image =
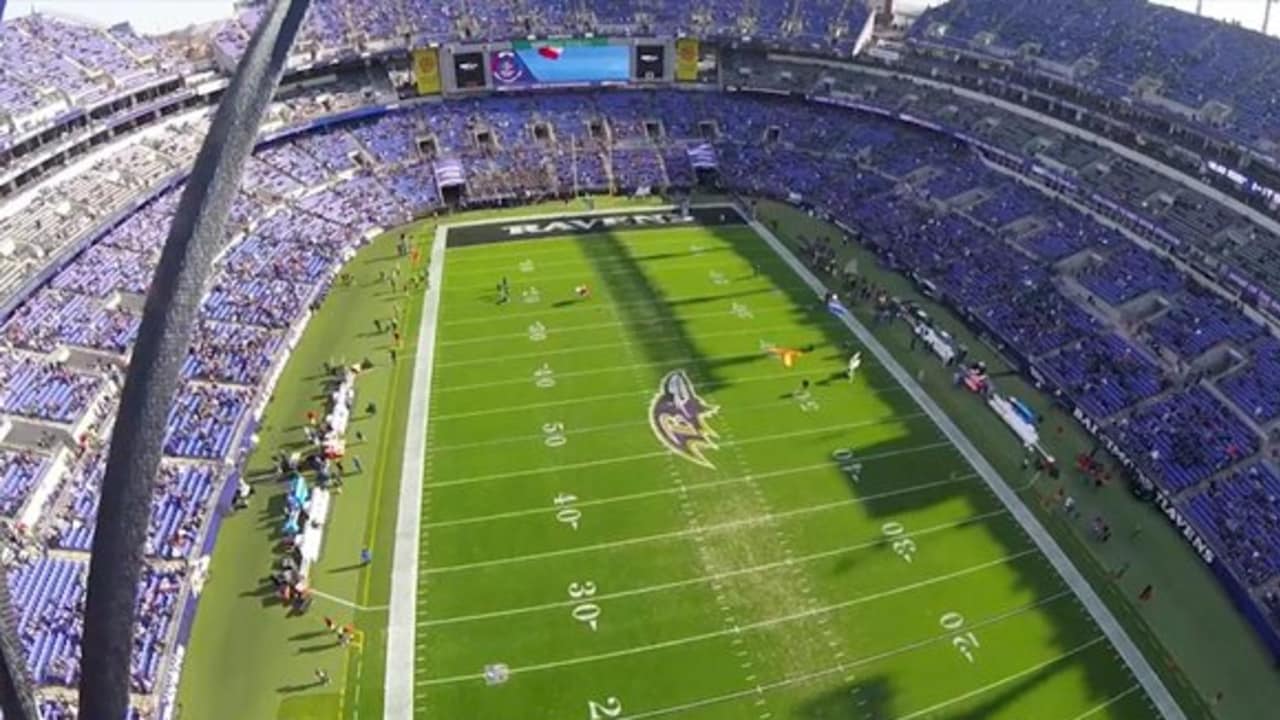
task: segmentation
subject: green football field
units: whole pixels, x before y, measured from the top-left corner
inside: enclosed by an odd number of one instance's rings
[[[426,437],[416,605],[414,705],[418,717],[505,720],[889,718],[1149,718],[1154,714],[1131,673],[1058,575],[939,429],[754,231],[744,224],[632,229],[505,242],[497,225],[489,242],[447,249],[438,308],[428,426],[408,429]],[[864,363],[852,380],[845,376],[847,359],[861,350]],[[802,350],[789,369],[771,348]],[[496,285],[507,277],[511,301],[498,304]]]

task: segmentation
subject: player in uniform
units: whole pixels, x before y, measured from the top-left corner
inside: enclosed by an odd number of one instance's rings
[[[849,359],[848,364],[847,376],[849,381],[853,381],[860,366],[862,361],[860,351],[853,354]]]

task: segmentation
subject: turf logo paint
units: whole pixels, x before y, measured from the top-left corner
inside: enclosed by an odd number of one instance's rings
[[[661,381],[657,392],[651,402],[649,418],[653,431],[663,445],[679,456],[694,463],[714,470],[715,466],[705,455],[704,451],[719,449],[716,441],[718,434],[707,424],[707,420],[719,413],[719,407],[708,403],[697,394],[692,382],[684,370],[676,370],[667,374]]]
[[[526,223],[503,226],[502,230],[509,237],[520,237],[555,234],[587,233],[617,228],[676,225],[696,223],[696,218],[672,213],[648,213],[646,214],[631,214],[588,217],[552,221],[544,223]]]

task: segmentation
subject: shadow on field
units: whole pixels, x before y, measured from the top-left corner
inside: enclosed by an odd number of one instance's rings
[[[630,328],[661,322],[663,334],[633,333],[630,342],[639,362],[671,367],[673,358],[692,358],[684,367],[700,386],[731,387],[736,383],[726,370],[738,364],[758,361],[758,354],[723,359],[707,357],[697,335],[677,311],[684,307],[722,304],[727,315],[732,299],[777,293],[797,310],[787,315],[798,331],[822,336],[812,356],[801,361],[792,372],[797,384],[808,378],[816,398],[838,402],[845,396],[844,375],[832,367],[860,347],[850,332],[761,240],[742,240],[741,226],[703,227],[704,231],[725,245],[726,260],[757,268],[760,279],[772,281],[773,287],[734,291],[731,281],[717,282],[726,292],[668,301],[657,281],[663,273],[662,261],[695,256],[698,252],[663,252],[650,255],[632,254],[627,242],[612,232],[578,237],[577,243],[596,271],[608,275],[608,292],[614,296],[620,322]],[[992,514],[992,518],[973,521],[987,531],[987,537],[1007,557],[1026,551],[1031,545],[970,467],[957,461],[954,453],[920,452],[921,445],[943,445],[941,432],[874,358],[866,357],[858,376],[868,400],[892,411],[892,418],[906,430],[892,439],[854,440],[858,432],[834,428],[820,439],[831,443],[830,450],[818,457],[807,456],[812,450],[797,450],[792,467],[829,463],[839,469],[831,453],[842,447],[853,447],[856,457],[893,456],[893,463],[878,466],[902,481],[902,493],[867,492],[852,480],[846,485],[850,496],[868,516],[883,524],[945,505],[968,507],[973,515]],[[930,671],[940,671],[925,658],[903,675],[871,675],[850,686],[824,693],[803,704],[800,718],[889,718],[919,710],[895,701],[895,683],[908,678],[922,681]],[[1057,673],[1079,673],[1090,695],[1105,699],[1123,689],[1132,680],[1111,665],[1074,657],[972,697],[981,704],[957,716],[940,707],[937,717],[990,718]],[[1079,645],[1082,639],[1094,637],[1099,631],[1075,603],[1066,600],[1041,604],[1033,611],[1054,629],[1045,645],[1007,649],[1011,652],[1026,651],[1028,666]],[[1063,589],[1062,580],[1044,562],[1009,562],[1012,587],[994,589],[1032,604],[1057,596]],[[856,582],[860,558],[853,551],[835,558],[837,572]],[[949,643],[948,635],[928,622],[921,625],[920,638],[930,645]],[[771,389],[767,398],[793,404],[794,392],[780,397]],[[873,552],[893,553],[891,543],[883,542]],[[934,551],[945,552],[949,549],[935,542]],[[769,338],[785,344],[788,337]],[[860,659],[851,652],[850,663]]]

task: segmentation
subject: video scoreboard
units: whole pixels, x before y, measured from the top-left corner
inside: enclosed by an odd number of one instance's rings
[[[694,83],[714,83],[718,80],[715,47],[689,39],[583,38],[551,38],[484,44],[452,44],[432,49],[434,61],[426,58],[423,50],[414,53],[424,61],[415,65],[439,74],[439,78],[416,78],[420,88],[440,87],[445,94],[487,91],[516,91],[540,88],[587,87],[683,82]]]

